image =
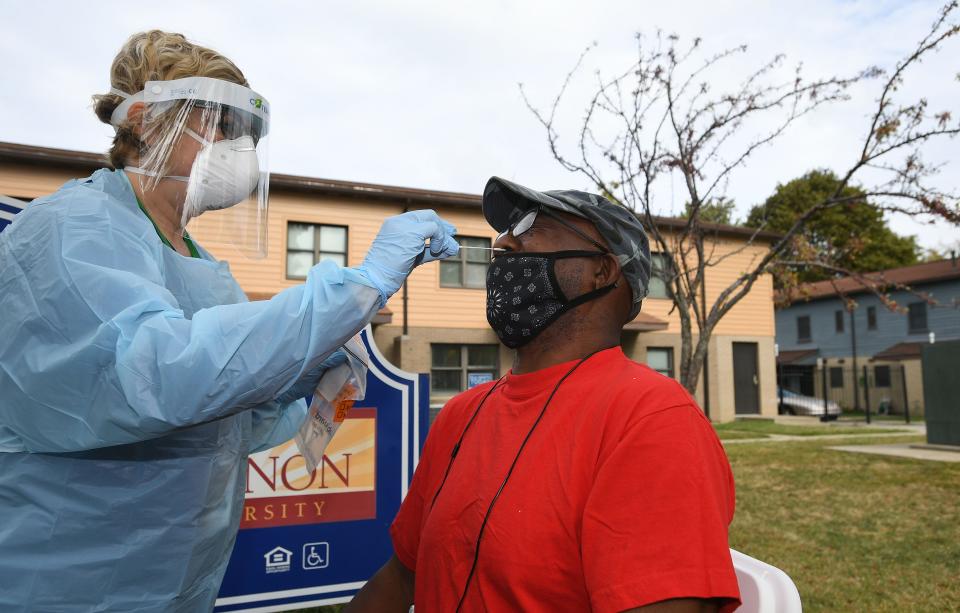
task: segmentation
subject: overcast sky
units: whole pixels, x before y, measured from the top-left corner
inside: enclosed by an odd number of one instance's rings
[[[583,49],[597,42],[570,91],[570,106],[557,129],[566,144],[573,142],[596,68],[609,75],[628,67],[634,52],[634,33],[662,29],[685,38],[701,36],[708,51],[746,43],[751,66],[784,52],[790,65],[803,61],[807,76],[850,74],[869,65],[891,66],[927,31],[940,2],[813,0],[803,2],[719,1],[481,1],[225,2],[31,2],[0,0],[0,141],[99,152],[107,150],[113,129],[99,122],[91,111],[90,95],[107,91],[110,63],[128,34],[152,27],[177,31],[232,58],[272,105],[270,164],[273,172],[479,194],[488,176],[500,175],[539,189],[588,187],[584,178],[566,172],[551,158],[543,130],[524,104],[517,86],[521,81],[534,104],[548,105]],[[726,190],[742,215],[783,183],[813,168],[846,169],[855,154],[877,94],[877,82],[853,90],[854,99],[802,122],[733,177]],[[904,99],[925,95],[956,110],[960,84],[956,80],[960,47],[956,42],[922,66],[903,86]],[[957,245],[960,231],[942,222],[929,227],[896,217],[890,221],[897,232],[916,235],[925,247]],[[930,161],[948,162],[939,180],[942,186],[956,188],[960,178],[954,158],[960,140],[930,149]],[[679,187],[658,191],[661,215],[677,211],[683,204]]]

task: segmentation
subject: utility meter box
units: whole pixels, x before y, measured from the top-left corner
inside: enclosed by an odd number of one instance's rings
[[[924,346],[922,352],[922,361],[925,414],[927,429],[927,440],[929,444],[960,446],[960,379],[957,375],[960,368],[960,341],[948,341]]]

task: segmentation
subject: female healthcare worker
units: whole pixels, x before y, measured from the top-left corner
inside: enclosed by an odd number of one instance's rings
[[[456,254],[455,229],[429,210],[387,218],[361,266],[345,269],[327,261],[312,267],[305,284],[285,290],[269,301],[249,302],[224,263],[216,261],[183,231],[188,220],[208,210],[229,209],[222,221],[245,248],[262,248],[268,177],[265,166],[270,107],[231,61],[176,34],[153,31],[132,36],[112,63],[110,94],[94,97],[97,115],[117,128],[110,159],[117,170],[100,170],[30,204],[0,237],[0,529],[0,609],[4,611],[211,611],[238,528],[244,490],[246,455],[290,439],[306,414],[304,400],[336,349],[368,323],[417,263]]]

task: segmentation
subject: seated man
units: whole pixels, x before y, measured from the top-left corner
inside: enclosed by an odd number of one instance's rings
[[[477,386],[449,401],[431,428],[409,491],[391,528],[395,554],[354,599],[348,611],[406,611],[415,601],[417,613],[493,611],[731,611],[739,605],[738,587],[728,547],[727,529],[734,512],[734,485],[727,458],[707,419],[679,383],[627,358],[619,347],[622,326],[638,314],[651,273],[648,240],[634,214],[596,195],[575,191],[537,192],[495,177],[486,186],[482,205],[486,220],[501,233],[494,246],[508,250],[493,258],[487,275],[487,318],[503,343],[517,352],[512,370],[499,381]]]

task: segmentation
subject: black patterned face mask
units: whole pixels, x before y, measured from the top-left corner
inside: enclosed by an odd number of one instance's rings
[[[606,253],[598,251],[571,251],[543,253],[509,253],[496,256],[492,261],[487,273],[487,320],[503,344],[510,348],[517,348],[528,343],[566,311],[605,294],[614,288],[615,284],[599,288],[571,300],[564,295],[557,280],[554,266],[556,259],[599,256]]]

